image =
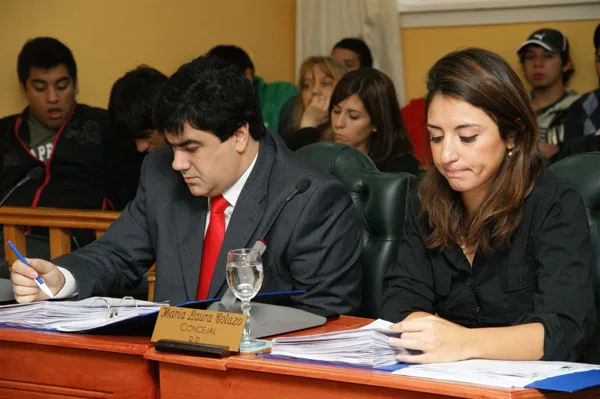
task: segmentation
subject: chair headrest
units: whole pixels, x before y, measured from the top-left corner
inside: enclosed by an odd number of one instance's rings
[[[355,148],[342,143],[328,142],[320,142],[303,147],[298,152],[303,157],[321,169],[335,176],[351,191],[359,191],[362,184],[362,180],[367,173],[378,171],[370,158],[366,154]]]
[[[580,193],[587,209],[596,209],[600,208],[600,152],[587,152],[589,153],[576,154],[563,159],[549,166],[548,170],[559,179],[572,184]]]

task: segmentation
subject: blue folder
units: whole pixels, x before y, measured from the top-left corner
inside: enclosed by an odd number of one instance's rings
[[[159,309],[145,314],[115,322],[110,324],[84,330],[76,332],[80,333],[102,335],[113,335],[138,336],[151,335],[158,317]],[[296,291],[288,291],[260,293],[256,296],[257,301],[274,302],[287,302],[291,296],[300,294],[306,292],[301,289]],[[212,303],[220,300],[222,298],[214,298],[208,300],[192,301],[173,306],[197,309],[205,309]],[[0,324],[3,328],[14,328],[34,330],[53,331],[59,331],[54,329],[20,326],[5,324]]]
[[[567,392],[573,392],[596,386],[600,386],[600,370],[588,370],[585,371],[558,376],[540,380],[526,386],[527,388],[531,388]]]

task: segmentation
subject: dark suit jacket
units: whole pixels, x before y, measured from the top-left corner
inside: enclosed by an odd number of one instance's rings
[[[256,239],[260,237],[286,197],[290,195],[301,178],[308,178],[313,182],[307,191],[294,197],[285,207],[265,239],[269,244],[263,258],[265,276],[261,292],[288,290],[306,290],[305,294],[292,297],[296,303],[347,313],[358,311],[361,299],[361,269],[358,260],[361,248],[358,228],[350,196],[340,182],[299,158],[287,149],[280,138],[268,134],[261,140],[257,161],[241,193],[229,223],[209,291],[209,298],[222,296],[227,287],[225,269],[227,250],[252,247]],[[124,289],[135,287],[150,266],[157,261],[155,300],[176,304],[196,299],[207,210],[207,197],[192,197],[180,174],[172,169],[173,153],[170,147],[150,153],[143,164],[137,195],[105,234],[89,246],[54,260],[56,264],[69,269],[77,280],[79,298],[97,295],[120,295]]]

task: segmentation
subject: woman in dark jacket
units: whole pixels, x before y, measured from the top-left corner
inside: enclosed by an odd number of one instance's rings
[[[392,328],[403,332],[400,338],[391,338],[390,342],[397,347],[418,351],[398,355],[398,361],[421,363],[457,361],[470,358],[512,360],[600,361],[584,357],[592,352],[597,323],[591,264],[592,251],[585,207],[578,191],[543,172],[543,161],[537,149],[538,131],[535,114],[519,77],[502,58],[486,50],[468,49],[446,55],[434,65],[428,75],[426,107],[428,132],[434,167],[428,171],[409,207],[397,260],[386,274],[382,317],[397,323]]]
[[[413,153],[413,147],[403,123],[394,85],[390,78],[385,74],[370,67],[346,73],[338,83],[331,96],[330,113],[332,140],[350,145],[366,153],[373,161],[379,170],[386,172],[405,172],[415,174],[419,174],[419,164]]]

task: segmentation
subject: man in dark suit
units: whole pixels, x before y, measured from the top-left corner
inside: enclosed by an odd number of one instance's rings
[[[349,195],[338,181],[298,159],[281,140],[265,131],[258,100],[251,83],[235,68],[215,58],[201,57],[180,68],[169,80],[156,101],[154,119],[170,146],[150,153],[143,164],[137,195],[107,232],[91,245],[50,262],[34,259],[30,269],[18,260],[13,265],[12,281],[17,302],[26,302],[47,299],[32,280],[39,274],[57,297],[104,295],[117,295],[127,288],[137,285],[144,272],[156,261],[157,267],[155,299],[175,304],[196,299],[219,297],[226,291],[225,263],[228,250],[253,246],[257,238],[265,238],[269,245],[262,258],[265,276],[261,292],[299,289],[307,292],[292,298],[296,303],[351,314],[359,308],[361,298],[360,237]],[[301,179],[310,179],[310,188],[289,201],[265,237],[265,229]],[[223,217],[226,230],[221,243],[214,232],[223,228]],[[209,264],[211,255],[217,259],[213,271]]]

